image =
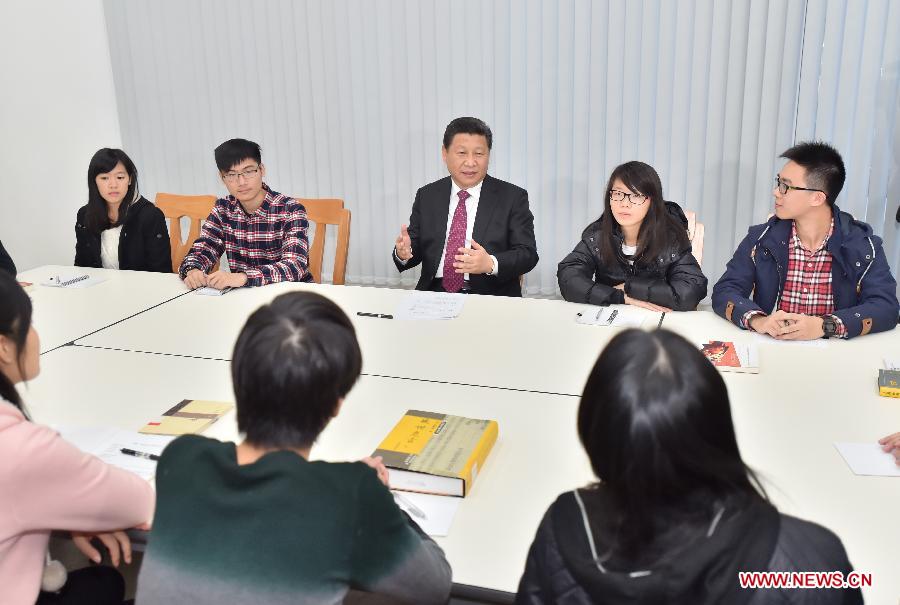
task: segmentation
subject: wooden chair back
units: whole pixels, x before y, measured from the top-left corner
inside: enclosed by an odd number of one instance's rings
[[[685,211],[685,215],[688,221],[688,236],[691,242],[693,255],[697,261],[702,267],[703,244],[705,231],[704,225],[696,220],[696,213],[692,211]]]
[[[155,201],[156,205],[163,213],[165,217],[169,219],[169,231],[173,272],[178,273],[182,261],[199,235],[202,222],[209,216],[215,204],[216,196],[210,195],[183,195],[167,193],[157,193]],[[181,226],[181,220],[185,216],[191,220],[187,238],[183,242]],[[212,270],[218,270],[218,261]]]
[[[327,226],[331,225],[337,227],[337,238],[332,281],[336,285],[344,285],[349,246],[351,213],[349,209],[344,208],[344,202],[340,199],[328,199],[296,198],[303,204],[307,212],[308,220],[316,224],[315,235],[309,250],[309,269],[316,283],[322,283],[322,272]]]

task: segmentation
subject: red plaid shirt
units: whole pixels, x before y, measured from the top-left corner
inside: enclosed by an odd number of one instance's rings
[[[827,234],[816,250],[810,251],[803,247],[797,232],[796,223],[792,224],[791,240],[788,249],[788,261],[786,278],[779,300],[779,309],[786,312],[814,316],[832,315],[836,323],[836,337],[846,337],[846,329],[839,317],[833,315],[834,310],[834,301],[832,285],[832,255],[825,247],[834,230],[834,221],[832,217],[831,225]],[[742,319],[744,327],[749,327],[749,321],[753,316],[765,313],[756,310],[746,313]]]
[[[263,183],[266,194],[264,201],[253,214],[247,214],[237,199],[231,196],[218,200],[203,226],[199,236],[182,262],[179,273],[183,280],[189,270],[196,269],[208,272],[225,252],[231,271],[245,273],[248,286],[257,286],[282,281],[311,281],[312,277],[308,270],[308,221],[305,209],[299,201],[273,191]]]

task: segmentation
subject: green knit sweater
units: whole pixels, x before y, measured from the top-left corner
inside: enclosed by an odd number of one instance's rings
[[[175,440],[164,450],[157,468],[157,509],[140,576],[137,597],[138,605],[250,603],[293,604],[340,603],[349,587],[386,594],[417,603],[445,603],[450,589],[450,569],[441,549],[400,510],[371,468],[362,463],[309,462],[291,451],[270,452],[251,465],[237,465],[235,445],[189,434]]]

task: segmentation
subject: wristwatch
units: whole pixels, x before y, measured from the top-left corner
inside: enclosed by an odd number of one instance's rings
[[[823,323],[822,327],[824,333],[822,338],[828,339],[836,335],[837,327],[837,323],[832,315],[824,315],[820,317],[822,317]]]

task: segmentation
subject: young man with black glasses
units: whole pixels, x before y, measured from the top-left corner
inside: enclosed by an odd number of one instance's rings
[[[258,144],[244,139],[230,139],[215,149],[216,164],[229,195],[217,201],[200,234],[181,264],[179,274],[186,285],[192,289],[205,286],[221,290],[229,287],[258,286],[281,281],[311,281],[312,277],[308,270],[308,222],[305,209],[300,202],[270,189],[263,181],[265,169],[261,162],[261,151]],[[208,273],[225,252],[232,272],[218,271]]]
[[[839,209],[834,203],[844,183],[846,174],[841,156],[833,147],[821,142],[805,142],[788,149],[780,156],[788,160],[777,176],[774,189],[775,213],[766,223],[751,227],[713,290],[712,301],[715,312],[742,328],[766,334],[780,340],[807,340],[832,337],[847,338],[893,329],[897,325],[899,305],[896,294],[896,284],[883,251],[881,239],[874,235],[871,227]]]

